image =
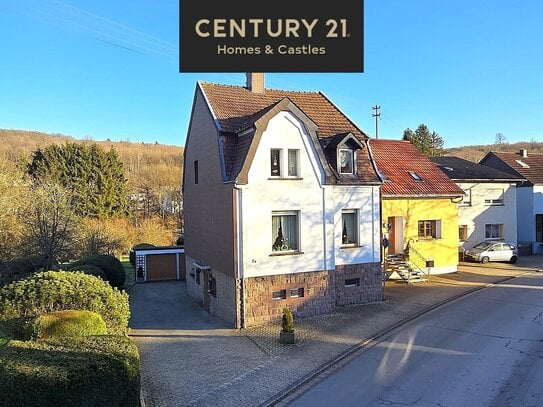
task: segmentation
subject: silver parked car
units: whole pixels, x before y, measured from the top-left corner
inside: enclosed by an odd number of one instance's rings
[[[482,263],[486,263],[490,261],[506,261],[512,264],[516,263],[518,259],[518,251],[515,245],[507,243],[497,242],[480,242],[466,252],[466,257],[468,260],[477,261]]]

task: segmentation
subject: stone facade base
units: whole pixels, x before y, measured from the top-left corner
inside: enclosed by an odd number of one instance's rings
[[[281,319],[283,307],[289,307],[295,316],[307,316],[331,313],[337,306],[375,302],[384,300],[384,292],[379,263],[365,263],[361,264],[337,266],[335,271],[319,271],[248,278],[244,280],[245,303],[244,308],[245,326],[250,327]]]

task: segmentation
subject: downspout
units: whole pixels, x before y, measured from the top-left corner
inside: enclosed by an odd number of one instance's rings
[[[236,239],[237,253],[237,275],[240,282],[240,328],[243,329],[246,327],[245,320],[245,287],[243,273],[243,227],[242,192],[243,190],[237,186],[237,181],[234,184],[234,189],[236,192],[236,216],[237,220],[235,241]]]
[[[327,244],[327,224],[326,201],[326,191],[325,187],[321,183],[322,195],[322,200],[323,222],[323,241],[324,271],[328,271],[327,256],[327,249],[328,251]],[[332,248],[334,254],[335,252],[335,247]],[[334,238],[332,241],[334,242]]]

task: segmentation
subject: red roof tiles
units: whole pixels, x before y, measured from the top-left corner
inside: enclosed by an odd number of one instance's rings
[[[516,172],[521,176],[525,178],[530,182],[534,184],[543,184],[543,155],[539,154],[527,153],[527,157],[523,157],[520,153],[510,152],[491,152],[481,161],[482,165],[489,155],[494,155],[508,165],[513,171],[512,173]],[[530,168],[527,168],[521,164],[521,162],[528,166]]]
[[[456,196],[463,195],[463,191],[453,182],[427,157],[408,141],[394,140],[372,139],[368,143],[375,159],[378,169],[385,178],[385,182],[382,187],[382,196],[387,197],[415,197],[438,196]],[[410,171],[419,176],[421,180],[417,181],[414,176],[410,175]]]

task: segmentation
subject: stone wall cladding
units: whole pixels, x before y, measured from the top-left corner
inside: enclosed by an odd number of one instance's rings
[[[336,266],[335,277],[335,303],[340,306],[345,305],[377,302],[384,300],[384,289],[382,281],[381,267],[379,263],[360,263],[362,264],[340,265]],[[359,277],[359,285],[351,287],[345,287],[345,279],[355,279]]]
[[[306,316],[330,313],[335,308],[333,272],[328,271],[317,271],[291,274],[257,277],[245,279],[245,327],[260,325],[268,322],[281,320],[283,307],[289,307],[296,316]],[[303,288],[305,293],[303,298],[290,297],[290,289]],[[276,300],[272,299],[272,293],[278,290],[286,290],[286,299]]]

